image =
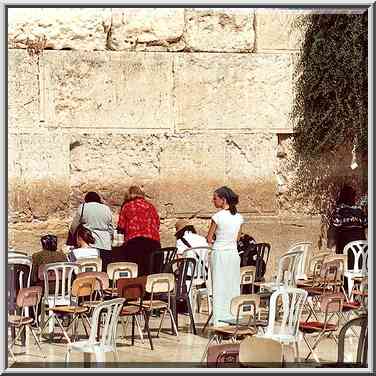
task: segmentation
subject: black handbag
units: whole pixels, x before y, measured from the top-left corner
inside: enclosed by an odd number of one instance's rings
[[[69,229],[68,234],[66,245],[77,247],[78,247],[77,240],[77,231],[78,225],[77,227],[73,234],[72,233]],[[82,219],[84,209],[84,205],[83,203],[81,213],[79,221],[79,225],[80,224]]]

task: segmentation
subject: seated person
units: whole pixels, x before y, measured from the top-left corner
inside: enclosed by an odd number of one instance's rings
[[[176,222],[175,227],[176,231],[175,236],[177,240],[176,245],[177,249],[177,255],[181,256],[186,249],[194,247],[208,247],[208,244],[206,238],[198,234],[197,233],[193,225],[191,225],[188,221],[184,220],[180,220]]]
[[[99,258],[99,250],[90,246],[96,242],[92,234],[91,230],[90,230],[83,225],[81,223],[77,228],[76,232],[77,234],[77,243],[79,248],[74,249],[69,253],[68,257],[70,261],[74,262],[80,259],[93,258]]]
[[[40,241],[42,246],[42,251],[34,253],[32,256],[33,271],[32,274],[32,282],[34,283],[38,282],[38,270],[40,265],[49,263],[62,262],[66,262],[67,258],[65,254],[57,251],[57,236],[50,234],[41,237]]]

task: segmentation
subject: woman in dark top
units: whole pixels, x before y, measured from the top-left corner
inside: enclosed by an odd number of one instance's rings
[[[358,240],[366,240],[365,229],[367,226],[367,218],[362,208],[355,206],[356,198],[356,193],[354,189],[348,185],[344,185],[340,193],[333,216],[332,217],[328,232],[328,241],[327,245],[329,249],[335,247],[336,254],[342,254],[345,246],[350,242]],[[355,263],[351,252],[348,257],[348,268],[351,269]]]

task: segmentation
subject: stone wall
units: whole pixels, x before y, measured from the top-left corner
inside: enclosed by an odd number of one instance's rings
[[[282,134],[288,141],[293,131],[289,116],[293,98],[293,72],[302,34],[293,29],[293,21],[300,15],[299,11],[275,9],[174,9],[76,8],[59,9],[47,8],[28,10],[13,7],[8,13],[9,71],[8,153],[10,246],[32,252],[39,249],[39,235],[48,231],[56,233],[63,242],[73,213],[87,190],[98,190],[113,210],[115,223],[125,190],[132,183],[141,183],[161,214],[162,245],[173,245],[173,227],[177,218],[188,218],[196,213],[194,223],[202,234],[206,234],[209,216],[215,211],[211,199],[213,190],[222,185],[229,185],[241,195],[239,209],[248,221],[244,229],[258,240],[271,242],[274,256],[286,250],[287,246],[295,241],[309,239],[317,243],[319,220],[298,215],[282,215],[280,193],[289,185],[279,180],[281,158],[276,157]],[[44,52],[38,57],[30,57],[30,46],[39,41],[45,36]]]

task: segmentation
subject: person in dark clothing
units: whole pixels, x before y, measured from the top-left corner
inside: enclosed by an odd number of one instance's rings
[[[341,191],[329,226],[328,235],[327,247],[331,248],[335,247],[336,254],[342,254],[345,246],[350,242],[358,240],[366,240],[365,230],[368,224],[366,215],[365,214],[361,207],[355,205],[356,199],[356,192],[350,185],[344,185]],[[354,260],[351,252],[348,257],[348,267],[349,269],[353,268]]]

